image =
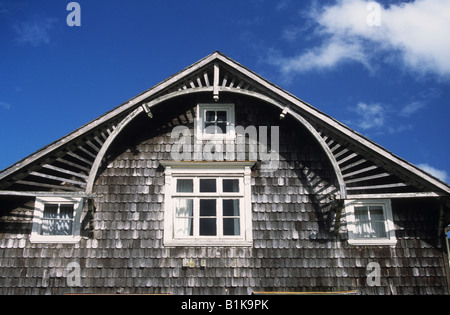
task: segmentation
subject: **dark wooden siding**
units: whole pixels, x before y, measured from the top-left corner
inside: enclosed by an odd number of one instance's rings
[[[324,154],[305,129],[288,116],[280,123],[278,111],[262,103],[243,98],[237,99],[229,96],[221,101],[236,102],[236,123],[245,127],[249,125],[279,125],[281,129],[281,160],[279,169],[273,173],[261,173],[259,163],[252,174],[252,198],[254,246],[250,248],[206,247],[167,248],[163,247],[164,207],[164,171],[158,162],[170,159],[170,132],[174,125],[185,124],[193,128],[194,105],[202,99],[186,97],[154,109],[155,118],[139,117],[118,139],[109,153],[97,179],[94,191],[105,196],[95,201],[95,214],[85,217],[83,224],[83,240],[78,245],[46,245],[30,244],[29,239],[34,201],[29,199],[2,199],[0,207],[0,294],[130,293],[215,294],[249,294],[255,291],[330,291],[357,290],[361,294],[447,294],[447,288],[442,250],[437,247],[438,204],[431,200],[416,201],[408,200],[393,202],[393,212],[398,242],[397,248],[378,246],[349,246],[346,241],[347,235],[344,219],[336,223],[338,204],[330,196],[336,189],[332,170]],[[381,287],[369,287],[366,283],[366,267],[371,261],[381,265]],[[81,288],[67,287],[67,264],[77,262],[81,267]],[[193,260],[197,266],[193,268],[183,268],[183,259]]]

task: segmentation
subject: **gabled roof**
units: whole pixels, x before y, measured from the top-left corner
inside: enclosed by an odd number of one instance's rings
[[[220,99],[221,92],[231,92],[258,98],[280,107],[280,120],[287,115],[291,115],[308,127],[322,145],[328,156],[345,191],[341,196],[350,198],[379,197],[433,197],[450,195],[450,186],[404,160],[312,106],[270,82],[233,60],[219,52],[215,52],[158,84],[107,113],[4,170],[0,174],[0,194],[24,194],[37,195],[41,192],[50,191],[70,194],[90,192],[90,187],[106,150],[123,127],[138,115],[145,112],[151,115],[151,107],[171,98],[198,92],[210,92],[215,100]]]

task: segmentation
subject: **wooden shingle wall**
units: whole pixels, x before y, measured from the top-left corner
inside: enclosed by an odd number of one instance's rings
[[[164,209],[164,170],[160,165],[161,160],[170,160],[171,130],[174,125],[185,124],[193,128],[194,106],[203,99],[187,97],[154,109],[155,118],[140,117],[124,131],[108,153],[93,190],[104,197],[95,200],[95,213],[84,216],[82,241],[76,245],[48,245],[30,244],[29,239],[34,203],[32,199],[2,197],[0,207],[0,294],[124,293],[219,294],[250,294],[254,291],[306,292],[358,290],[358,294],[448,294],[442,250],[437,247],[438,204],[431,200],[415,201],[411,200],[393,201],[393,213],[398,241],[397,248],[378,246],[349,246],[346,241],[347,235],[344,215],[340,216],[340,204],[331,197],[337,189],[330,165],[320,148],[304,129],[289,117],[279,122],[279,112],[264,104],[247,99],[226,99],[223,95],[221,100],[236,103],[236,124],[244,126],[280,126],[280,168],[272,173],[262,173],[258,162],[252,173],[252,197],[254,246],[250,248],[216,247],[190,247],[168,248],[163,247]],[[367,264],[375,262],[381,266],[381,286],[367,286]],[[73,262],[80,264],[81,287],[67,286],[68,265]],[[182,265],[185,260],[194,262],[194,267],[186,268]]]

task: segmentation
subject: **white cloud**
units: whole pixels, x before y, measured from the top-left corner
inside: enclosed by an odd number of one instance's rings
[[[338,64],[350,61],[356,61],[367,65],[366,57],[359,45],[351,42],[331,41],[324,45],[310,50],[300,56],[293,58],[283,58],[273,59],[272,63],[280,66],[283,73],[298,72],[302,72],[319,68],[319,69],[332,68]]]
[[[448,178],[448,174],[446,171],[437,169],[427,164],[419,164],[417,166],[426,172],[439,179],[445,182],[447,182]]]
[[[6,110],[9,110],[11,108],[11,104],[3,102],[0,101],[0,108],[2,108]]]
[[[355,108],[349,109],[357,115],[356,118],[348,122],[349,124],[354,126],[358,129],[365,131],[373,129],[378,129],[384,127],[385,123],[385,115],[386,111],[384,107],[380,104],[369,104],[360,102]]]
[[[291,2],[291,0],[280,0],[282,1],[278,1],[276,8],[277,12],[278,11],[284,10],[288,8]]]
[[[56,18],[36,18],[30,21],[22,22],[18,23],[14,25],[14,29],[17,35],[16,40],[20,43],[25,44],[29,44],[34,47],[36,47],[42,44],[50,44],[50,31],[54,26],[54,25],[57,20]]]
[[[450,26],[450,0],[417,0],[412,2],[389,6],[385,8],[380,7],[381,26],[369,26],[367,19],[374,12],[368,11],[368,0],[339,0],[333,5],[324,7],[309,14],[309,18],[317,21],[315,32],[324,40],[318,46],[308,49],[298,56],[287,58],[282,58],[272,63],[280,65],[284,73],[308,71],[314,69],[331,68],[346,61],[359,62],[370,69],[372,63],[380,62],[376,58],[381,53],[395,54],[397,58],[391,58],[391,62],[397,62],[421,74],[432,73],[445,77],[450,76],[450,37],[448,33]]]
[[[411,103],[410,103],[403,107],[400,112],[399,115],[403,117],[409,117],[422,109],[426,107],[426,103],[421,101],[416,101]]]

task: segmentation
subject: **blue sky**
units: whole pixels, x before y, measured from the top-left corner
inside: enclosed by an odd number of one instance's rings
[[[450,182],[450,122],[450,0],[381,1],[370,3],[363,0],[330,1],[298,0],[192,0],[188,1],[162,0],[112,0],[78,1],[81,8],[81,27],[69,27],[66,22],[68,0],[0,0],[0,170],[5,168],[90,121],[213,52],[218,50],[405,159],[423,168],[445,181]]]

